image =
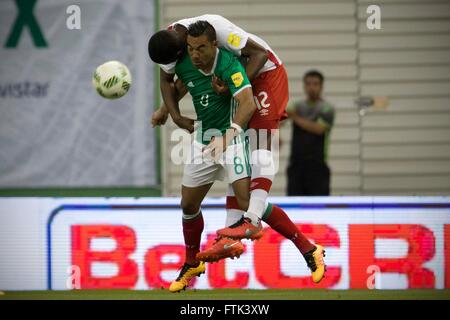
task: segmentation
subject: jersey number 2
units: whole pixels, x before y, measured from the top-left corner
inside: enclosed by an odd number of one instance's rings
[[[258,93],[258,96],[254,96],[254,99],[258,109],[259,110],[262,108],[268,108],[270,107],[270,103],[266,103],[268,96],[267,92],[263,91],[262,91]]]

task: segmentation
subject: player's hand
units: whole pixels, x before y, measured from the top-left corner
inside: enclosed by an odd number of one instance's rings
[[[228,146],[231,142],[235,135],[235,131],[232,129],[228,129],[230,130],[227,130],[226,134],[220,137],[213,137],[209,144],[205,147],[203,149],[203,156],[209,158],[213,159],[214,161],[218,161],[227,148]]]
[[[211,84],[213,89],[216,93],[220,95],[223,94],[227,94],[230,92],[228,87],[225,82],[213,75]]]
[[[169,113],[164,111],[160,109],[157,109],[153,114],[151,120],[152,127],[163,125],[165,124],[168,118]]]
[[[173,119],[176,125],[181,128],[186,130],[190,133],[194,132],[194,120],[183,116],[182,116],[177,117],[179,118]]]
[[[225,136],[221,136],[223,137],[213,137],[209,144],[205,147],[203,149],[203,156],[206,158],[211,159],[216,162],[218,161],[225,150],[226,148],[226,143]]]

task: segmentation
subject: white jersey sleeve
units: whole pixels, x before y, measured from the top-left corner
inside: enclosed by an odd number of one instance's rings
[[[169,64],[159,64],[160,68],[165,72],[169,74],[175,74],[175,69],[177,61],[176,61]]]
[[[249,34],[225,18],[217,15],[211,15],[210,19],[212,20],[212,24],[216,31],[216,35],[218,42],[219,46],[234,53],[234,54],[241,57],[241,51],[246,45],[249,38]]]

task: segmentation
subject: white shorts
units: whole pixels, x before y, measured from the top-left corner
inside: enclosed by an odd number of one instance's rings
[[[226,151],[218,162],[213,162],[208,159],[204,159],[202,151],[204,145],[196,141],[194,141],[191,146],[190,160],[184,167],[182,182],[182,185],[188,187],[196,187],[212,183],[217,180],[223,181],[226,175],[230,184],[238,180],[252,176],[251,175],[251,171],[248,147],[248,143],[244,142],[233,144],[227,147]]]

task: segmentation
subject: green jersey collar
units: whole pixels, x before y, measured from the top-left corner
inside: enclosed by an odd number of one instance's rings
[[[205,73],[203,70],[199,69],[198,69],[202,74],[206,76],[210,76],[213,75],[217,64],[220,51],[217,47],[216,50],[216,54],[213,66],[212,67],[210,72],[209,73]]]

